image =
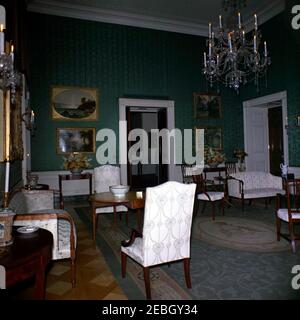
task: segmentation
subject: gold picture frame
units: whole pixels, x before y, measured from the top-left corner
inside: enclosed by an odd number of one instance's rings
[[[220,151],[221,150],[223,150],[223,128],[220,126],[212,126],[198,127],[198,126],[194,128],[197,129],[204,129],[204,147],[205,149],[210,148]],[[200,143],[195,138],[196,150],[198,150],[198,143]]]
[[[79,127],[81,128],[69,128],[63,127],[65,128],[56,128],[56,148],[57,154],[69,154],[73,152],[88,153],[95,153],[96,149],[95,145],[96,145],[96,128]]]
[[[208,93],[193,93],[194,118],[197,119],[210,118],[214,118],[214,119],[223,117],[222,116],[221,107],[221,97],[217,95]]]
[[[51,86],[51,117],[53,120],[74,121],[98,121],[99,111],[98,90],[94,88],[79,87],[65,86]]]

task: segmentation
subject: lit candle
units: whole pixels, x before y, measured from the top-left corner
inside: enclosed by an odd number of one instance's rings
[[[222,15],[219,15],[219,26],[221,30],[222,28]]]
[[[253,41],[254,50],[255,54],[257,51],[257,46],[256,35],[254,35],[254,43]]]
[[[257,14],[254,14],[254,18],[255,30],[257,30]]]
[[[206,52],[204,52],[204,66],[207,67],[207,61],[206,56]]]
[[[239,11],[238,14],[238,27],[241,28],[241,15]]]
[[[212,46],[210,42],[209,44],[209,58],[211,58],[212,50]]]
[[[5,179],[5,193],[8,193],[9,191],[9,183],[10,167],[10,163],[8,160],[6,163]]]
[[[209,23],[209,39],[211,39],[212,33],[212,25],[213,24]]]
[[[219,64],[219,54],[217,54],[217,67]]]
[[[2,23],[0,26],[0,53],[3,54],[4,52],[4,34],[3,29],[4,27]]]
[[[266,58],[267,56],[267,44],[265,40],[264,45],[264,54]]]
[[[14,64],[14,47],[15,46],[11,45],[11,55],[12,61]]]
[[[232,47],[231,36],[229,32],[228,34],[228,39],[229,49],[231,53],[232,51]]]
[[[34,125],[35,117],[35,115],[32,109],[31,114],[31,125]]]

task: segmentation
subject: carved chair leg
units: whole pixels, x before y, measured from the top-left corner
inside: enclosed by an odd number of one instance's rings
[[[222,198],[221,202],[222,214],[224,217],[225,213],[224,209],[225,205],[225,198]]]
[[[74,289],[76,282],[76,267],[75,258],[71,258],[71,280],[72,286]]]
[[[280,241],[280,237],[281,225],[281,220],[277,215],[276,219],[277,233],[277,241]]]
[[[212,203],[212,219],[215,220],[215,202],[214,201],[210,202]]]
[[[291,242],[292,248],[293,253],[296,253],[296,248],[295,239],[294,230],[293,223],[291,222],[289,222],[289,230]]]
[[[203,214],[205,210],[206,206],[206,201],[203,201],[203,205],[201,213]]]
[[[143,267],[144,278],[146,294],[146,298],[149,300],[151,300],[151,296],[150,279],[150,268],[148,267]]]
[[[123,252],[121,252],[121,272],[122,278],[125,278],[126,274],[126,269],[127,255]]]
[[[184,267],[185,279],[187,287],[190,288],[192,287],[191,283],[190,270],[190,258],[185,258],[184,260],[183,258]]]

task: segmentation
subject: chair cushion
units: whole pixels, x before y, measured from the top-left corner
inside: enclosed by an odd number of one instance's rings
[[[125,253],[132,258],[142,265],[144,265],[143,256],[143,239],[141,238],[136,238],[134,242],[131,246],[127,247],[121,247],[121,251]]]
[[[289,220],[288,209],[279,209],[277,212],[277,216],[282,220],[288,222]],[[300,213],[298,209],[297,213],[292,213],[292,218],[295,219],[300,219]]]
[[[197,195],[198,200],[209,201],[216,201],[220,200],[224,198],[224,192],[205,192],[207,193],[205,195],[205,193],[201,193]],[[209,195],[210,199],[206,196],[208,195],[206,195],[207,194]]]
[[[262,189],[257,189],[245,190],[244,193],[244,198],[247,199],[257,198],[272,197],[276,196],[278,193],[283,195],[285,194],[285,190],[281,189],[269,188],[260,188]]]

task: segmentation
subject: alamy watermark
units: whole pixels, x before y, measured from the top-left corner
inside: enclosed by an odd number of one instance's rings
[[[293,6],[291,13],[294,15],[296,15],[292,18],[291,25],[294,30],[299,30],[300,28],[300,5],[297,5]]]
[[[204,164],[204,129],[187,129],[181,130],[176,128],[171,130],[167,129],[152,129],[148,132],[142,129],[133,129],[127,133],[127,121],[119,121],[119,153],[120,155],[118,163],[122,165],[131,164],[180,164],[184,163],[189,164],[194,164],[202,171]],[[105,128],[98,131],[96,137],[96,141],[101,143],[96,151],[96,159],[99,164],[117,164],[117,138],[115,132],[111,129]],[[195,134],[195,141],[193,141],[193,134]],[[126,150],[126,152],[120,152],[120,150]]]
[[[291,285],[294,290],[299,290],[300,288],[300,265],[297,265],[293,266],[291,273],[294,274],[296,275],[292,278]]]

